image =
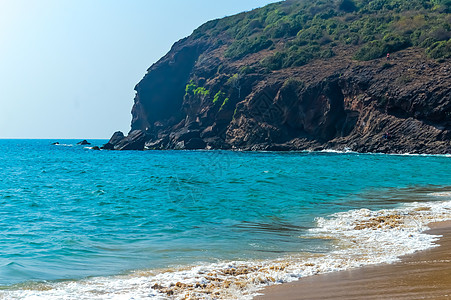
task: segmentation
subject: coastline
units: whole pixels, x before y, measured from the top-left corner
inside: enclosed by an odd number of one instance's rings
[[[424,232],[429,234],[442,236],[437,243],[439,246],[401,257],[401,261],[391,264],[381,264],[343,271],[306,277],[294,282],[269,286],[261,291],[259,296],[254,297],[255,300],[280,299],[290,300],[299,299],[416,299],[448,299],[451,295],[451,220],[428,224],[431,229]]]

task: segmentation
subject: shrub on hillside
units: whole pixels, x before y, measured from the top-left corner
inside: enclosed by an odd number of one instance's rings
[[[273,42],[265,36],[260,36],[252,39],[246,38],[242,40],[237,40],[230,45],[226,51],[225,54],[226,57],[234,59],[239,59],[249,54],[255,53],[271,46]]]
[[[450,40],[437,42],[433,44],[428,48],[427,48],[426,52],[429,57],[437,59],[444,58],[451,58],[451,38]]]
[[[368,43],[363,46],[355,53],[354,58],[358,60],[365,61],[380,58],[384,56],[388,53],[395,52],[406,48],[411,45],[410,39],[394,35],[387,35],[383,40],[379,40],[373,41]]]

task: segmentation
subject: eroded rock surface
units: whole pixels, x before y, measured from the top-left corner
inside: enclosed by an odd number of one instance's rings
[[[195,34],[176,43],[168,54],[148,69],[148,74],[136,85],[136,95],[132,112],[133,117],[130,132],[127,137],[117,132],[103,148],[116,150],[149,149],[209,149],[272,150],[277,151],[334,149],[364,152],[403,153],[451,153],[451,68],[450,59],[435,60],[427,57],[424,49],[411,47],[391,54],[389,62],[385,57],[364,62],[354,60],[350,54],[357,49],[351,45],[334,47],[334,57],[313,60],[306,65],[271,71],[261,65],[262,59],[275,52],[282,40],[271,49],[267,49],[236,59],[226,58],[224,54],[227,49],[225,33],[217,38],[200,38]]]

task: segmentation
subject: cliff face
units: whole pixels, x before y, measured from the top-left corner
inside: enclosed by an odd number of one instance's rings
[[[214,37],[199,37],[199,30],[191,36],[176,43],[168,54],[150,68],[145,76],[137,85],[131,130],[127,138],[117,132],[104,148],[109,149],[226,149],[249,150],[316,150],[329,149],[392,153],[451,153],[451,68],[450,59],[446,57],[438,61],[427,56],[424,49],[411,46],[391,54],[390,60],[379,58],[363,61],[356,60],[353,54],[358,50],[358,45],[334,44],[332,57],[314,57],[306,63],[280,68],[269,68],[262,62],[265,58],[275,57],[287,38],[275,40],[272,47],[252,51],[241,57],[227,55],[233,42],[227,34],[221,31]],[[209,28],[219,27],[217,20],[203,26]]]
[[[156,122],[162,120],[178,120],[182,117],[180,107],[182,106],[185,86],[190,77],[193,68],[199,56],[205,49],[205,45],[187,40],[181,40],[172,47],[171,51],[156,64],[149,68],[146,75],[135,87],[136,94],[135,101],[132,112],[133,118],[131,126],[131,130],[144,130],[151,127]]]

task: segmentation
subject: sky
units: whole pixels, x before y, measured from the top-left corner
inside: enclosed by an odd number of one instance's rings
[[[117,129],[127,133],[130,129],[131,116],[134,94],[134,87],[142,78],[150,66],[167,53],[174,42],[189,35],[199,26],[209,20],[247,11],[277,1],[271,0],[59,0],[0,0],[0,138],[39,138],[60,139],[69,138],[92,139],[108,139]]]

